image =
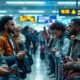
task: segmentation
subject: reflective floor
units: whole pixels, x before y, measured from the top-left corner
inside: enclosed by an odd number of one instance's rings
[[[36,53],[36,55],[34,59],[34,65],[32,67],[32,73],[31,73],[27,75],[27,79],[24,80],[53,80],[55,79],[50,79],[48,75],[47,77],[47,69],[46,71],[47,67],[44,62],[45,61],[41,61],[40,57],[40,53],[39,48]]]

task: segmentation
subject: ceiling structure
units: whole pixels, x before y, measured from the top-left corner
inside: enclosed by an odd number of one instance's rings
[[[80,1],[78,0],[0,0],[0,15],[7,14],[15,15],[16,13],[18,15],[25,14],[23,15],[27,14],[25,15],[30,14],[35,14],[50,15],[54,15],[58,14],[58,10],[61,8],[78,8],[80,5]]]

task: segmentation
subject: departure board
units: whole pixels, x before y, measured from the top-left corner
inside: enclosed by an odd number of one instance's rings
[[[80,16],[80,9],[59,9],[59,15],[62,16]]]

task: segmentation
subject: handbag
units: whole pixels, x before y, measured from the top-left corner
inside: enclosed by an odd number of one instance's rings
[[[32,56],[28,54],[27,57],[28,55],[28,60],[31,66],[32,65],[34,64]]]
[[[69,71],[68,76],[68,80],[78,80],[76,79],[80,80],[80,71]]]
[[[27,73],[31,73],[31,66],[28,60],[27,56],[25,56],[24,60],[23,58],[23,63],[24,71]]]
[[[18,61],[18,67],[22,70],[24,74],[29,73],[31,73],[31,66],[28,60],[28,57],[26,55],[23,59]]]

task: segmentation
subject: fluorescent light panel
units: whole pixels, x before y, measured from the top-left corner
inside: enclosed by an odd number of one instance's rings
[[[44,13],[44,11],[24,11],[20,10],[19,13]]]
[[[11,14],[0,14],[0,17],[3,16],[7,15],[12,16],[14,15]]]
[[[25,2],[21,1],[6,1],[6,4],[25,4]]]
[[[60,11],[53,10],[52,13],[58,13]]]
[[[42,14],[27,14],[24,16],[42,16]]]
[[[76,1],[60,1],[59,0],[58,5],[65,5],[63,4],[68,5],[72,5],[70,4],[75,5],[76,3]]]
[[[31,1],[33,2],[29,1],[25,3],[28,4],[45,4],[45,2],[41,1]]]
[[[6,13],[8,11],[4,10],[0,10],[0,13]]]
[[[6,15],[0,14],[0,18],[1,17]]]
[[[21,4],[41,4],[41,5],[46,3],[42,1],[6,1],[6,4],[18,4],[16,5]]]
[[[80,2],[77,3],[80,5]]]

